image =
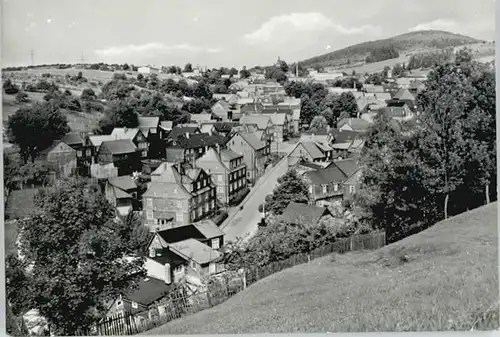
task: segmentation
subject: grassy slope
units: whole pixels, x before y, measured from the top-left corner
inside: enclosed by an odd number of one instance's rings
[[[349,60],[352,63],[364,62],[365,57],[375,48],[393,45],[403,54],[409,52],[413,52],[434,49],[438,45],[456,46],[470,44],[480,42],[479,40],[465,36],[442,31],[422,31],[403,34],[386,39],[365,42],[322,55],[305,60],[301,62],[304,66],[311,67],[315,65],[328,66],[338,66],[344,64]]]
[[[427,230],[376,251],[351,253],[344,255],[332,255],[281,272],[264,279],[236,295],[221,305],[172,322],[148,332],[148,334],[208,334],[231,333],[334,332],[401,331],[469,330],[475,321],[478,313],[484,313],[493,304],[498,303],[497,203],[494,203],[444,221]],[[496,319],[482,325],[483,329],[498,329],[498,314]],[[409,261],[403,264],[401,257],[406,255]]]

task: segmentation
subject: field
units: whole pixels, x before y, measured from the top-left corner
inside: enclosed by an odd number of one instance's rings
[[[257,282],[218,306],[172,322],[151,331],[147,334],[211,334],[234,333],[335,332],[468,330],[474,328],[480,330],[498,329],[498,273],[497,202],[489,205],[443,221],[424,231],[376,251],[349,253],[345,255],[332,255],[288,269]]]

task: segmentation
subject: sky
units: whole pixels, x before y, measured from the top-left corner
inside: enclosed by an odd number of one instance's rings
[[[328,0],[209,0],[3,0],[2,17],[2,41],[1,56],[3,66],[31,65],[31,50],[35,64],[88,62],[125,63],[137,65],[183,65],[189,62],[195,65],[214,67],[269,65],[279,57],[289,63],[319,55],[361,42],[394,36],[416,30],[434,29],[454,32],[485,40],[493,40],[495,35],[495,0],[358,0],[354,1]]]

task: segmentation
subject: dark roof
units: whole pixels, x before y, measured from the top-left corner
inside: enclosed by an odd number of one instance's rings
[[[191,238],[203,241],[225,235],[212,221],[213,224],[202,222],[185,225],[156,232],[163,240],[168,243],[174,243],[182,241]]]
[[[388,100],[386,101],[387,105],[387,107],[404,107],[402,106],[407,105],[407,102],[403,100],[393,99],[392,100]]]
[[[164,280],[160,280],[149,276],[148,277],[138,282],[138,287],[124,297],[129,300],[143,305],[148,306],[158,300],[166,296],[173,288],[172,283],[171,285],[167,285]]]
[[[67,133],[62,139],[62,141],[68,145],[82,145],[84,144],[84,140],[80,134],[81,133]]]
[[[326,208],[322,207],[299,203],[294,202],[290,202],[283,212],[282,218],[285,222],[290,223],[298,224],[313,225],[317,224],[323,215],[330,213]]]
[[[113,177],[108,179],[109,183],[115,187],[116,187],[124,191],[129,191],[137,189],[137,186],[134,180],[131,176],[121,176],[117,177]]]
[[[213,124],[214,128],[217,132],[230,132],[234,126],[240,125],[238,124],[240,123],[230,122],[218,122]]]
[[[199,132],[199,128],[197,127],[174,127],[169,133],[167,138],[174,139],[175,139],[181,135],[185,135],[187,133],[191,134]]]
[[[35,197],[39,190],[37,187],[32,189],[14,190],[9,194],[5,208],[5,214],[6,218],[13,219],[22,219],[29,218],[32,214],[37,208],[35,205]]]
[[[101,148],[105,147],[106,148],[113,154],[125,154],[132,153],[136,151],[136,147],[133,142],[129,139],[119,139],[121,140],[106,141],[101,144]]]
[[[308,179],[312,181],[313,184],[318,185],[336,183],[340,183],[344,181],[348,176],[340,169],[336,166],[332,165],[326,168],[313,171],[309,171],[304,173]]]
[[[354,130],[359,132],[363,132],[367,131],[370,125],[370,123],[360,118],[344,118],[338,122],[338,126],[339,128],[346,124],[350,126]]]
[[[334,143],[345,143],[350,142],[361,137],[361,133],[359,132],[354,131],[346,130],[341,131],[337,129],[333,129],[332,128],[331,133],[334,139]]]
[[[337,166],[347,177],[351,176],[354,173],[359,169],[359,165],[356,161],[355,159],[349,158],[350,159],[338,160],[334,161],[333,164]]]
[[[226,139],[224,136],[213,134],[211,135],[207,133],[201,133],[197,134],[190,134],[188,139],[186,136],[179,135],[177,138],[176,143],[174,147],[186,149],[197,148],[208,146],[222,145],[226,143]]]
[[[220,258],[220,253],[208,246],[202,243],[195,239],[190,238],[176,243],[169,244],[169,249],[176,254],[180,254],[188,259],[191,259],[197,263],[203,265],[216,260]]]
[[[317,159],[325,157],[324,156],[324,155],[314,142],[300,142],[299,144],[306,150],[313,159]]]

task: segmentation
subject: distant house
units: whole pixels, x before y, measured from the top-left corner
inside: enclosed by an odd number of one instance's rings
[[[173,221],[180,225],[186,225],[192,222],[198,221],[212,214],[216,208],[216,189],[210,177],[203,169],[190,167],[186,168],[178,164],[169,163],[163,162],[151,175],[151,181],[148,185],[148,189],[143,196],[144,224],[151,228],[156,228],[156,226],[163,225]]]
[[[390,117],[400,121],[407,120],[409,120],[415,117],[415,113],[411,110],[407,103],[408,102],[396,100],[391,100],[393,101],[389,101],[387,106],[385,109],[386,112]]]
[[[196,160],[196,166],[202,168],[211,176],[212,180],[216,186],[217,192],[217,198],[222,205],[232,205],[239,195],[247,190],[248,193],[247,184],[247,167],[244,162],[242,154],[238,154],[231,150],[227,149],[220,149],[220,147],[212,147],[201,157]]]
[[[229,103],[230,104],[236,104],[238,100],[238,98],[236,94],[213,94],[213,99],[219,100],[223,100]]]
[[[291,132],[294,134],[298,133],[300,129],[300,125],[301,105],[301,99],[297,99],[288,97],[286,97],[283,102],[278,103],[278,106],[282,107],[286,107],[291,110],[290,122],[292,127],[291,128]]]
[[[141,158],[147,158],[148,154],[148,142],[146,138],[142,132],[137,128],[114,128],[111,135],[116,140],[124,140],[128,139],[132,141],[140,153]]]
[[[309,191],[314,204],[318,206],[339,206],[342,200],[343,190],[343,183],[348,177],[341,169],[334,165],[330,165],[329,167],[313,171],[304,172],[303,176],[309,186]]]
[[[317,142],[299,142],[292,151],[289,155],[289,157],[297,157],[302,158],[310,162],[314,162],[327,161],[331,160],[333,155],[333,149],[326,144],[324,144]]]
[[[264,130],[273,129],[273,124],[274,126],[272,119],[270,115],[266,115],[254,114],[252,115],[245,115],[240,118],[239,124],[243,125],[246,124],[256,124],[259,130]]]
[[[159,69],[152,67],[148,66],[138,67],[138,72],[141,74],[148,74],[146,75],[155,74],[159,74]]]
[[[299,157],[288,157],[288,169],[290,170],[294,169],[297,173],[297,174],[302,176],[303,174],[304,173],[308,171],[312,171],[324,168],[323,164],[321,163],[313,163]]]
[[[387,92],[383,89],[385,88],[381,85],[368,84],[364,84],[363,87],[365,93],[380,93]]]
[[[92,164],[93,150],[92,146],[88,146],[85,141],[85,138],[81,134],[76,132],[68,133],[60,140],[72,148],[77,151],[77,166],[80,174],[86,176],[90,176],[90,165]]]
[[[186,136],[189,134],[195,134],[200,133],[199,127],[196,125],[197,126],[189,127],[181,127],[177,126],[172,129],[165,137],[166,141],[175,141],[178,137],[183,135]]]
[[[216,134],[203,133],[195,134],[188,134],[183,136],[179,135],[176,140],[167,142],[166,157],[168,162],[187,161],[193,161],[200,157],[211,147],[219,146],[223,148],[226,142],[226,137]]]
[[[365,142],[363,134],[359,132],[346,130],[332,129],[331,133],[333,140],[331,146],[334,150],[334,159],[339,157],[344,158],[350,157],[351,153],[356,153],[360,151],[364,145]]]
[[[190,114],[190,118],[191,122],[198,124],[200,127],[203,122],[211,121],[212,119],[212,115],[208,113],[201,113],[199,114]]]
[[[326,216],[332,214],[326,207],[322,207],[294,202],[290,202],[283,212],[281,216],[282,220],[287,223],[294,224],[302,224],[308,226],[312,226],[318,224],[321,219]]]
[[[233,127],[239,125],[239,123],[233,122],[218,122],[214,124],[213,125],[214,131],[223,136],[226,136],[232,131]]]
[[[240,112],[242,115],[251,114],[260,114],[265,106],[260,102],[254,102],[254,98],[243,98],[238,101],[238,103],[240,107]]]
[[[166,137],[166,136],[173,128],[173,122],[171,121],[161,121],[160,124],[160,128],[163,132],[162,131],[161,137],[162,139]]]
[[[238,131],[231,135],[226,145],[230,149],[236,153],[241,154],[247,167],[247,179],[253,184],[264,174],[266,166],[270,153],[270,147],[269,143],[264,142],[258,139],[254,134]]]
[[[112,141],[116,139],[110,135],[88,135],[86,139],[86,146],[87,146],[92,149],[93,158],[92,159],[92,163],[96,163],[97,161],[97,155],[99,151],[99,149],[102,143],[106,141]]]
[[[416,112],[417,107],[416,104],[416,100],[414,96],[410,92],[410,91],[404,88],[400,88],[394,95],[392,99],[393,100],[387,101],[387,103],[388,107],[391,103],[396,102],[405,102],[412,112]]]
[[[262,114],[262,116],[270,116],[272,124],[273,130],[273,141],[278,142],[282,142],[288,139],[292,133],[292,130],[290,130],[290,126],[292,126],[286,113],[273,113],[269,114]]]
[[[109,178],[106,183],[105,188],[105,196],[109,203],[114,207],[115,207],[119,215],[124,216],[128,215],[132,211],[134,207],[133,203],[137,198],[138,187],[135,183],[134,179],[130,176],[121,176],[117,177]]]
[[[112,163],[118,170],[118,174],[119,176],[132,174],[134,171],[140,172],[141,168],[141,154],[137,149],[133,142],[129,139],[118,140],[106,141],[101,144],[97,155],[99,164],[108,164]]]
[[[159,117],[141,117],[143,116],[137,118],[139,123],[138,128],[142,133],[146,139],[148,143],[148,157],[155,159],[161,158],[164,154],[164,143],[162,142],[164,130],[161,126]]]
[[[337,128],[341,131],[353,131],[361,133],[366,133],[370,127],[370,123],[360,118],[347,118],[340,120],[337,124]]]
[[[347,177],[343,184],[343,198],[345,199],[355,194],[359,189],[360,184],[362,175],[362,168],[356,160],[351,158],[352,159],[338,160],[333,162],[333,165],[339,168]]]
[[[325,131],[316,132],[306,131],[301,133],[299,142],[319,142],[325,144],[330,144],[332,140],[332,138],[329,132],[325,130]]]
[[[61,141],[54,141],[51,146],[41,152],[37,159],[37,160],[47,164],[47,165],[55,174],[56,178],[63,177],[68,177],[77,173],[77,151],[68,145]]]

